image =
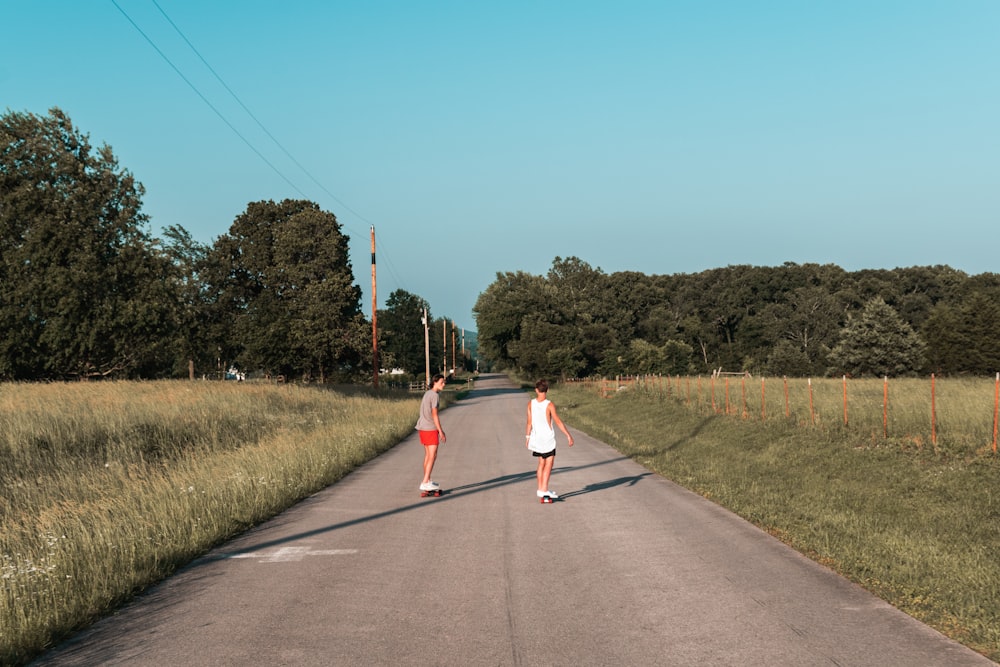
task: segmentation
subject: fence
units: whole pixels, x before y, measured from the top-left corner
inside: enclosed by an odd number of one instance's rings
[[[950,446],[973,447],[980,454],[984,448],[997,454],[1000,413],[1000,372],[992,382],[982,379],[941,379],[931,375],[929,379],[828,379],[753,378],[748,374],[713,373],[711,377],[654,375],[579,380],[584,387],[597,391],[606,398],[620,391],[630,390],[681,402],[690,408],[752,420],[784,419],[803,425],[828,428],[841,427],[886,440],[896,438],[921,447],[927,442],[937,451],[943,440]]]
[[[426,391],[426,387],[423,381],[411,381],[408,385],[408,390],[411,392],[422,392]],[[464,385],[461,390],[470,391],[474,389],[474,378],[468,378],[464,381]],[[457,388],[453,385],[445,388],[454,390]]]

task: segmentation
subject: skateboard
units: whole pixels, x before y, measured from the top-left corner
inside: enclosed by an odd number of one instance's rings
[[[440,497],[442,494],[443,490],[439,488],[432,490],[420,490],[420,497],[429,497],[427,496]]]
[[[540,503],[545,504],[553,504],[556,499],[553,498],[548,496],[544,496],[539,498]]]

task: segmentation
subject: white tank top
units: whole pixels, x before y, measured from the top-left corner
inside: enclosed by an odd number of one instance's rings
[[[548,399],[540,402],[536,399],[531,400],[532,430],[529,440],[528,446],[531,451],[545,453],[555,450],[556,445],[555,433],[547,417],[547,408],[550,403]]]

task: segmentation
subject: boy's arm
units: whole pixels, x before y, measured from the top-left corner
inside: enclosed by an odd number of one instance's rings
[[[549,408],[550,408],[553,421],[558,427],[567,437],[569,446],[573,446],[574,441],[572,436],[559,417],[553,404],[550,404]]]
[[[446,436],[441,425],[438,414],[438,408],[434,407],[432,410],[432,417],[435,424],[436,428],[440,435],[442,443],[446,441]]]

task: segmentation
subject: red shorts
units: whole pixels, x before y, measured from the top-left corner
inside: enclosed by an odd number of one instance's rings
[[[439,443],[438,431],[434,430],[432,431],[418,430],[419,438],[422,445],[427,446],[438,445]]]

